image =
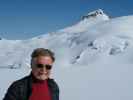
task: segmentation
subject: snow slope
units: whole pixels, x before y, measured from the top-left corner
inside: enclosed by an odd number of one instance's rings
[[[91,12],[86,15],[82,17],[81,21],[69,27],[59,30],[55,32],[46,34],[26,40],[8,40],[4,39],[0,40],[0,64],[1,62],[0,69],[0,100],[3,97],[8,87],[13,81],[21,78],[26,75],[30,74],[30,55],[34,48],[41,47],[48,48],[55,52],[56,60],[51,77],[55,78],[59,85],[60,86],[61,94],[60,96],[61,100],[94,100],[133,100],[133,85],[132,87],[133,80],[132,75],[133,67],[132,69],[133,59],[133,52],[132,54],[133,48],[133,15],[128,16],[124,16],[116,18],[110,19],[100,8],[98,10]],[[1,77],[4,76],[5,78]]]

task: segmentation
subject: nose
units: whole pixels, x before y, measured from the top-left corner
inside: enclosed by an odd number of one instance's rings
[[[46,72],[47,71],[45,67],[44,67],[40,69],[42,72]]]

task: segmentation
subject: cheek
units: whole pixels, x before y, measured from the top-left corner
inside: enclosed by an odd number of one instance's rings
[[[38,74],[39,70],[40,69],[32,68],[32,73],[36,76]]]

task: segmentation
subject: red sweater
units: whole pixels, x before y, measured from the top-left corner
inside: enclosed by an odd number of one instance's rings
[[[43,80],[45,81],[37,81],[32,84],[32,93],[29,99],[30,100],[51,100],[51,97],[50,92],[48,86],[47,80]]]

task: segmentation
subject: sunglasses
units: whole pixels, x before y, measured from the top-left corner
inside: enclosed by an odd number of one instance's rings
[[[43,68],[44,67],[48,70],[52,69],[52,65],[49,65],[45,64],[47,65],[41,64],[37,64],[37,66],[36,64],[37,68]]]

